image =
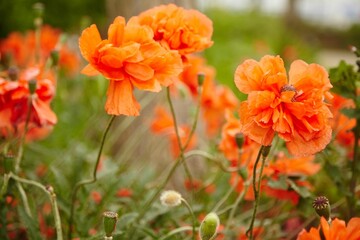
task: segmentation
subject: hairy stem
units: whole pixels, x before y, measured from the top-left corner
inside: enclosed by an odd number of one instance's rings
[[[102,137],[102,138],[99,151],[97,157],[93,172],[93,175],[91,179],[84,180],[77,183],[74,188],[71,195],[71,207],[69,220],[68,239],[71,239],[72,235],[73,221],[74,216],[75,204],[76,199],[78,190],[85,185],[90,184],[91,184],[97,181],[97,169],[100,162],[101,157],[106,137],[113,122],[116,116],[112,115],[109,121]]]
[[[256,216],[257,209],[259,201],[259,198],[261,186],[261,181],[263,169],[266,157],[262,157],[262,161],[259,174],[258,181],[258,186],[256,183],[256,176],[257,166],[260,160],[260,158],[262,155],[263,150],[265,147],[266,146],[261,146],[258,153],[253,169],[253,180],[252,184],[255,198],[253,212],[252,217],[249,228],[248,229],[246,233],[246,234],[249,238],[251,240],[253,239],[253,229],[254,223]]]

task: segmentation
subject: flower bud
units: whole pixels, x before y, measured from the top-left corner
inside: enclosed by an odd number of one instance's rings
[[[36,90],[37,84],[36,80],[35,79],[31,79],[33,80],[30,80],[28,84],[29,88],[29,90],[30,94],[34,94]]]
[[[241,149],[243,145],[244,141],[244,135],[242,133],[238,133],[236,134],[235,135],[235,140],[238,148]]]
[[[201,86],[203,85],[205,78],[205,74],[203,73],[198,73],[197,77],[198,75],[198,85]]]
[[[118,214],[114,212],[108,211],[107,211],[103,213],[104,221],[104,229],[106,237],[107,238],[108,238],[112,237],[112,233],[113,233],[116,227],[116,225],[118,218]]]
[[[182,197],[181,194],[173,190],[168,190],[163,192],[160,197],[160,202],[161,200],[162,205],[169,207],[173,207],[177,206],[181,204]]]
[[[43,15],[44,10],[44,6],[43,3],[39,2],[38,2],[33,5],[33,9],[35,14],[35,18],[41,18]]]
[[[330,206],[329,201],[326,197],[322,196],[320,196],[315,198],[312,205],[316,212],[320,217],[324,217],[328,222],[330,219],[331,210]]]
[[[212,213],[207,214],[201,224],[200,227],[199,233],[201,240],[210,240],[215,238],[217,233],[220,222],[219,218],[216,213],[210,212]]]
[[[52,60],[51,65],[53,66],[57,66],[59,62],[59,51],[55,50],[52,50],[50,54],[51,60]]]
[[[8,75],[10,79],[10,80],[15,81],[18,79],[19,71],[19,70],[16,66],[12,66],[8,68]]]
[[[269,154],[271,148],[271,144],[270,146],[263,146],[262,152],[261,153],[264,158],[266,158]]]

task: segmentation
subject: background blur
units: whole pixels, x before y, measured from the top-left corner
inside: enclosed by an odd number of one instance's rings
[[[360,0],[233,0],[149,0],[145,1],[141,0],[43,0],[45,8],[44,22],[69,33],[79,34],[83,28],[94,22],[105,36],[108,25],[115,16],[121,15],[128,18],[146,9],[159,4],[172,2],[187,8],[196,8],[206,13],[214,23],[214,46],[204,53],[210,64],[214,65],[218,71],[218,80],[231,86],[232,82],[234,69],[245,58],[258,58],[265,54],[280,54],[287,63],[297,58],[301,58],[307,61],[316,61],[328,67],[337,65],[340,59],[352,60],[353,56],[348,50],[348,45],[360,46]],[[0,38],[5,38],[12,30],[22,31],[33,28],[33,15],[32,6],[37,0],[1,0],[0,5],[0,13],[2,17],[0,24]]]

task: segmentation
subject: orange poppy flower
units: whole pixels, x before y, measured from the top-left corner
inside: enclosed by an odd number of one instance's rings
[[[351,218],[347,225],[347,227],[343,220],[336,219],[332,220],[331,225],[322,217],[320,220],[320,226],[322,227],[316,228],[312,228],[307,232],[304,228],[298,235],[297,240],[321,240],[320,231],[322,231],[325,240],[360,240],[360,218]]]
[[[324,149],[331,139],[331,134],[330,119],[332,115],[324,99],[331,97],[329,90],[332,86],[329,81],[327,72],[324,68],[316,64],[308,64],[300,60],[296,60],[291,64],[288,82],[283,60],[278,56],[264,56],[259,62],[252,60],[247,60],[237,67],[235,74],[235,84],[240,91],[248,95],[247,100],[241,103],[240,110],[240,120],[242,127],[241,131],[255,141],[265,146],[271,145],[275,133],[286,142],[289,152],[295,155],[309,155],[314,154]]]
[[[130,23],[126,24],[124,17],[117,17],[108,29],[108,39],[102,41],[96,25],[92,25],[83,31],[79,41],[80,49],[83,56],[89,63],[81,72],[87,75],[95,75],[100,73],[110,80],[105,108],[108,114],[117,115],[123,114],[130,116],[135,116],[139,115],[140,106],[133,94],[134,87],[144,90],[156,92],[161,91],[161,86],[168,86],[173,83],[182,70],[182,61],[180,55],[175,51],[169,51],[153,40],[153,31],[148,27]]]
[[[184,55],[201,51],[209,47],[214,43],[210,40],[213,32],[212,22],[208,17],[196,10],[192,9],[185,9],[172,4],[168,4],[155,7],[141,13],[137,17],[133,17],[131,20],[139,23],[142,25],[150,26],[154,32],[154,39],[169,48],[169,49],[178,50],[181,55]]]
[[[178,144],[178,140],[175,132],[173,120],[170,115],[165,109],[161,107],[157,107],[155,110],[155,117],[152,122],[151,126],[151,130],[155,133],[160,134],[166,134],[168,137],[171,144],[171,150],[174,157],[179,157],[180,151]],[[186,125],[180,125],[178,129],[182,146],[187,142],[190,134],[191,128]],[[196,145],[197,139],[195,135],[193,135],[186,149],[187,150],[192,149]]]

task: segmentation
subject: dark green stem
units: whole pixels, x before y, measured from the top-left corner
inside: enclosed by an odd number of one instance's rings
[[[98,153],[96,162],[94,167],[92,179],[89,179],[78,182],[75,186],[72,192],[71,199],[71,207],[69,220],[68,239],[71,239],[72,235],[73,222],[75,206],[75,203],[78,190],[85,185],[90,184],[91,184],[97,181],[97,169],[100,162],[101,157],[106,137],[113,122],[116,116],[114,114],[110,119],[102,137],[100,148]]]
[[[257,166],[259,162],[261,156],[262,156],[262,152],[265,147],[266,146],[261,146],[258,153],[253,169],[253,187],[254,195],[255,199],[253,212],[252,217],[249,228],[248,229],[246,233],[246,234],[249,238],[251,240],[253,239],[253,229],[254,223],[256,216],[257,209],[259,201],[259,197],[261,188],[261,181],[263,169],[265,162],[266,157],[262,157],[262,162],[261,165],[258,180],[258,184],[256,187],[256,174]]]

